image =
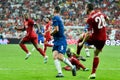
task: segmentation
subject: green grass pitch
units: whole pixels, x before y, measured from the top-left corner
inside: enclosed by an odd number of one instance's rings
[[[52,57],[53,57],[52,53],[51,48],[48,48],[47,50],[47,54],[49,57],[48,63],[46,64],[43,63],[43,57],[35,50],[33,53],[31,50],[33,46],[34,45],[27,45],[28,48],[32,53],[31,57],[27,60],[24,60],[26,54],[23,52],[19,46],[20,45],[14,45],[8,44],[10,45],[0,45],[0,80],[88,80],[88,77],[91,71],[93,56],[93,50],[90,50],[91,53],[91,57],[89,58],[85,58],[87,59],[85,62],[81,61],[86,67],[90,69],[90,71],[86,72],[85,72],[81,70],[77,71],[77,76],[72,76],[71,71],[67,71],[63,70],[64,78],[57,78],[55,77],[57,73],[56,68],[55,70],[54,62]],[[96,75],[96,79],[94,80],[119,80],[120,78],[120,46],[105,46],[102,52],[101,54],[100,52],[100,61],[98,69]],[[81,53],[81,55],[85,56],[84,48]],[[75,46],[75,45],[69,45],[69,47],[77,48]],[[62,66],[64,66],[66,65],[62,63]]]

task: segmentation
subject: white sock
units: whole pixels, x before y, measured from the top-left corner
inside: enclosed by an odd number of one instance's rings
[[[66,58],[65,59],[64,57],[63,62],[69,66],[73,69],[74,68],[70,61]]]
[[[62,73],[60,61],[57,59],[54,60],[54,61],[56,68],[58,72],[58,73]]]
[[[86,52],[86,56],[90,56],[90,53],[88,48],[86,48],[85,51]]]

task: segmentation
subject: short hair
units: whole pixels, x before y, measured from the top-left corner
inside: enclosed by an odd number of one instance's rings
[[[60,7],[59,6],[55,6],[55,10],[57,14],[58,13],[60,12]]]
[[[94,9],[93,6],[93,4],[89,3],[88,2],[87,7],[90,11]]]
[[[48,21],[52,19],[49,17],[45,17],[44,20],[46,22],[50,22]]]

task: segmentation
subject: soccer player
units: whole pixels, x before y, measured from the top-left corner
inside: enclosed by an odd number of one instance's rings
[[[45,31],[43,26],[42,25],[38,25],[38,30],[37,28],[36,32],[38,36],[38,42],[39,44],[43,44],[44,42],[44,33]]]
[[[62,73],[60,61],[61,61],[68,65],[72,68],[72,75],[75,76],[76,76],[76,67],[72,65],[70,61],[66,58],[64,56],[65,52],[66,54],[67,43],[66,38],[64,34],[64,25],[62,21],[62,19],[59,13],[60,13],[60,7],[58,6],[57,5],[54,9],[54,16],[52,20],[53,22],[52,27],[53,25],[53,29],[51,33],[52,37],[53,35],[54,42],[53,40],[54,45],[53,46],[53,51],[52,49],[53,53],[53,56],[55,65],[58,72],[57,76],[55,76],[59,78],[60,77],[64,77]]]
[[[33,25],[36,26],[36,32],[38,39],[38,43],[42,45],[43,45],[44,41],[44,34],[43,36],[44,32],[44,27],[38,24]],[[33,52],[35,49],[35,47],[33,47],[32,50]]]
[[[26,55],[25,60],[29,58],[31,54],[31,52],[29,52],[25,44],[27,42],[31,42],[39,53],[44,57],[44,63],[48,62],[47,61],[47,57],[48,58],[44,52],[41,48],[39,48],[38,44],[38,40],[37,35],[33,29],[34,25],[34,21],[31,19],[30,19],[28,14],[24,14],[24,16],[23,16],[25,20],[25,22],[23,23],[25,23],[23,28],[21,28],[15,27],[16,30],[24,31],[25,29],[27,33],[25,37],[22,38],[19,44],[22,49],[26,52]]]
[[[74,49],[70,48],[72,49],[68,48],[66,52],[68,57],[68,58],[73,65],[75,65],[77,70],[79,70],[81,67],[83,70],[84,71],[88,71],[89,69],[84,66],[79,60],[77,57],[77,53],[76,55]],[[70,70],[72,69],[68,66],[65,66],[64,69],[69,71]]]
[[[86,24],[82,34],[81,34],[79,39],[77,43],[77,54],[80,55],[80,52],[82,47],[81,47],[78,45],[86,32],[89,30],[87,30],[88,28],[88,24]],[[90,54],[89,49],[94,49],[94,46],[89,44],[88,42],[85,42],[84,45],[86,56],[86,57],[90,57]]]
[[[89,79],[95,79],[96,77],[96,72],[99,62],[99,54],[102,50],[105,44],[106,38],[106,27],[105,29],[106,25],[106,20],[108,20],[107,16],[101,12],[97,10],[95,10],[93,9],[93,5],[90,3],[86,5],[85,8],[87,14],[89,15],[87,20],[88,28],[87,30],[89,30],[84,34],[83,39],[81,39],[79,44],[78,44],[81,49],[83,45],[85,42],[89,42],[87,43],[92,44],[95,46],[94,55],[92,70],[91,75],[90,74]]]
[[[44,20],[46,23],[44,35],[45,40],[44,41],[44,52],[46,53],[47,46],[48,47],[52,47],[54,45],[50,44],[49,45],[49,41],[53,40],[52,39],[51,35],[50,34],[51,29],[52,29],[51,25],[51,21],[50,17],[46,17]]]

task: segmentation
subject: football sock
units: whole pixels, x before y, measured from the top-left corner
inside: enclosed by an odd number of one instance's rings
[[[73,59],[74,64],[78,66],[79,66],[79,68],[85,69],[85,66],[82,64],[81,64],[79,60],[75,59]]]
[[[99,57],[94,57],[93,63],[92,72],[91,74],[95,73],[98,65],[99,63]]]
[[[41,55],[45,57],[45,55],[44,51],[40,48],[37,49]]]
[[[56,68],[58,72],[58,73],[62,73],[60,61],[57,59],[54,60],[54,61]]]
[[[44,52],[46,52],[47,47],[45,43],[44,46]]]
[[[76,52],[79,56],[81,51],[81,50],[83,46],[81,46],[77,45],[77,52]]]
[[[24,44],[19,44],[22,49],[27,53],[29,52],[27,48]]]
[[[74,68],[70,61],[66,58],[65,59],[64,57],[63,62],[69,66],[73,69]]]

